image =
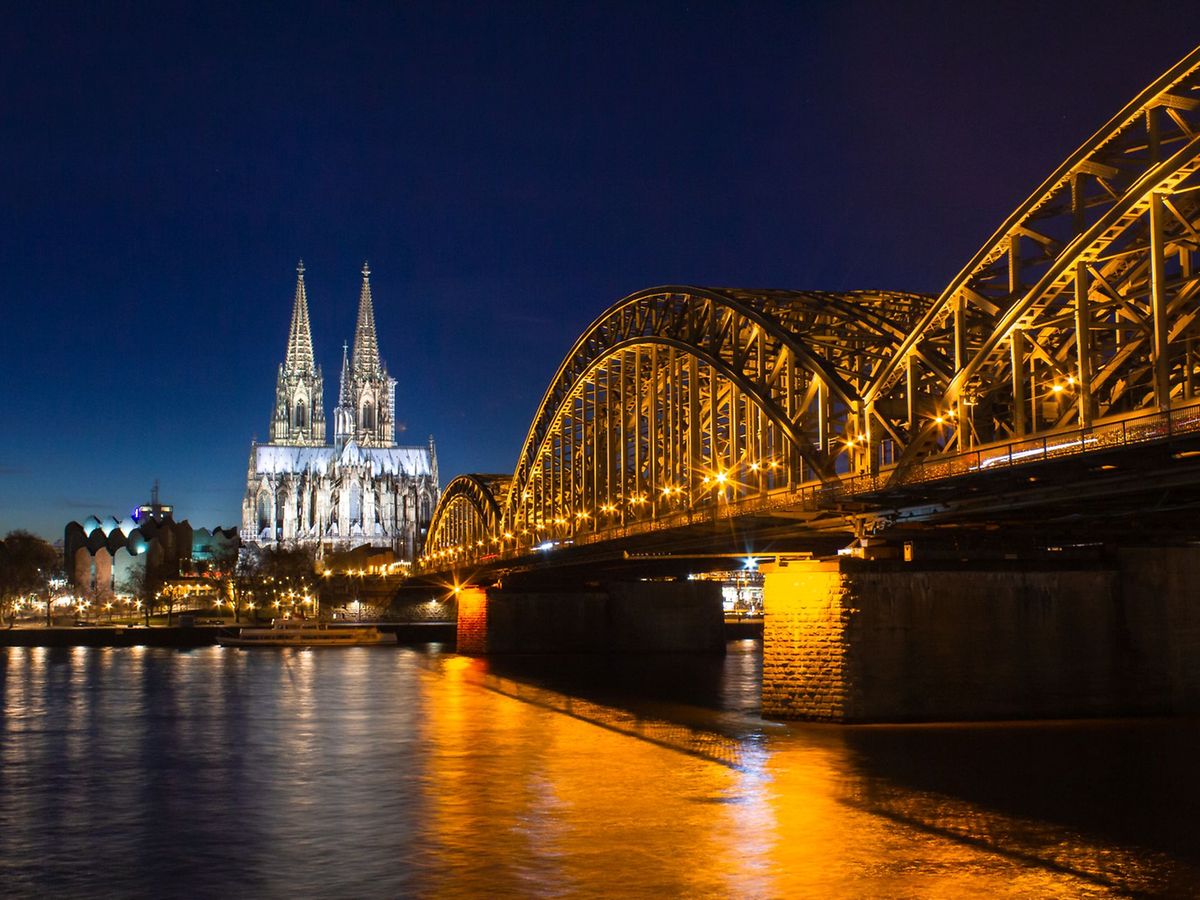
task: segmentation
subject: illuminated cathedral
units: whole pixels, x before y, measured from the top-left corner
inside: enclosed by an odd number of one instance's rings
[[[396,444],[395,379],[390,376],[379,353],[368,265],[363,266],[356,327],[352,351],[344,343],[338,402],[333,412],[333,443],[328,443],[321,367],[315,363],[310,325],[303,262],[298,267],[293,309],[284,361],[279,368],[268,442],[252,444],[242,516],[242,541],[260,547],[312,547],[318,555],[365,546],[391,549],[400,559],[411,559],[431,519],[439,494],[436,454],[432,436],[426,446],[400,446]]]

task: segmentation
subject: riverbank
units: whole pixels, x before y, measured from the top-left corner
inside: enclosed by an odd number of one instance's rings
[[[36,627],[26,627],[0,630],[0,646],[49,647],[72,647],[76,646],[105,647],[145,646],[187,648],[214,645],[220,633],[240,626],[195,625],[186,627],[176,625],[151,627],[137,626]],[[376,626],[386,634],[394,634],[398,644],[422,644],[431,642],[454,643],[456,638],[456,622],[432,622],[428,623],[380,623]],[[333,628],[350,626],[332,625]]]
[[[218,634],[224,630],[240,627],[236,625],[152,626],[97,625],[81,627],[20,627],[0,630],[0,646],[49,647],[67,647],[80,646],[103,647],[148,646],[187,648],[214,645]],[[454,645],[456,641],[456,623],[451,621],[404,623],[372,623],[386,634],[395,634],[397,644],[410,645],[438,642]],[[729,618],[725,622],[726,640],[762,638],[762,617]],[[354,623],[335,624],[330,627],[353,627]]]

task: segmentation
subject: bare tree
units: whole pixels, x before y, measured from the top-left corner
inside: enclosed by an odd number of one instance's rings
[[[10,532],[0,544],[0,624],[7,620],[10,629],[15,623],[13,609],[18,599],[25,596],[50,595],[50,582],[57,564],[58,554],[48,542],[24,530],[15,530]]]
[[[133,597],[142,606],[146,628],[150,626],[150,619],[157,594],[157,584],[152,575],[148,573],[147,567],[139,565],[129,569],[119,587],[121,591]]]
[[[273,605],[280,609],[298,607],[306,613],[319,614],[317,596],[314,555],[312,550],[300,548],[292,549],[279,548],[259,552],[252,589],[268,606]]]
[[[217,588],[219,594],[227,600],[234,610],[235,622],[240,623],[242,609],[252,588],[256,573],[257,560],[251,552],[237,547],[229,547],[215,555],[209,567],[208,578]]]

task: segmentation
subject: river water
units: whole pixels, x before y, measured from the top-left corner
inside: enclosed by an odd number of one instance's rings
[[[1200,722],[1185,720],[853,728],[763,721],[758,715],[759,643],[737,640],[724,658],[470,660],[430,648],[349,648],[330,651],[0,648],[0,896],[293,897],[499,896],[884,897],[1196,895],[1200,893]]]

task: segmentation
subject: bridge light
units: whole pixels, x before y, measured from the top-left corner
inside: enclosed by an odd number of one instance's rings
[[[1064,390],[1064,386],[1060,384],[1055,384],[1051,386],[1054,393],[1060,393]]]
[[[751,472],[758,472],[760,468],[759,462],[752,462],[749,467]]]
[[[726,482],[728,477],[726,471],[718,471],[715,477],[718,484],[724,485]]]
[[[944,424],[944,416],[938,415],[934,420],[935,424],[941,425]]]

